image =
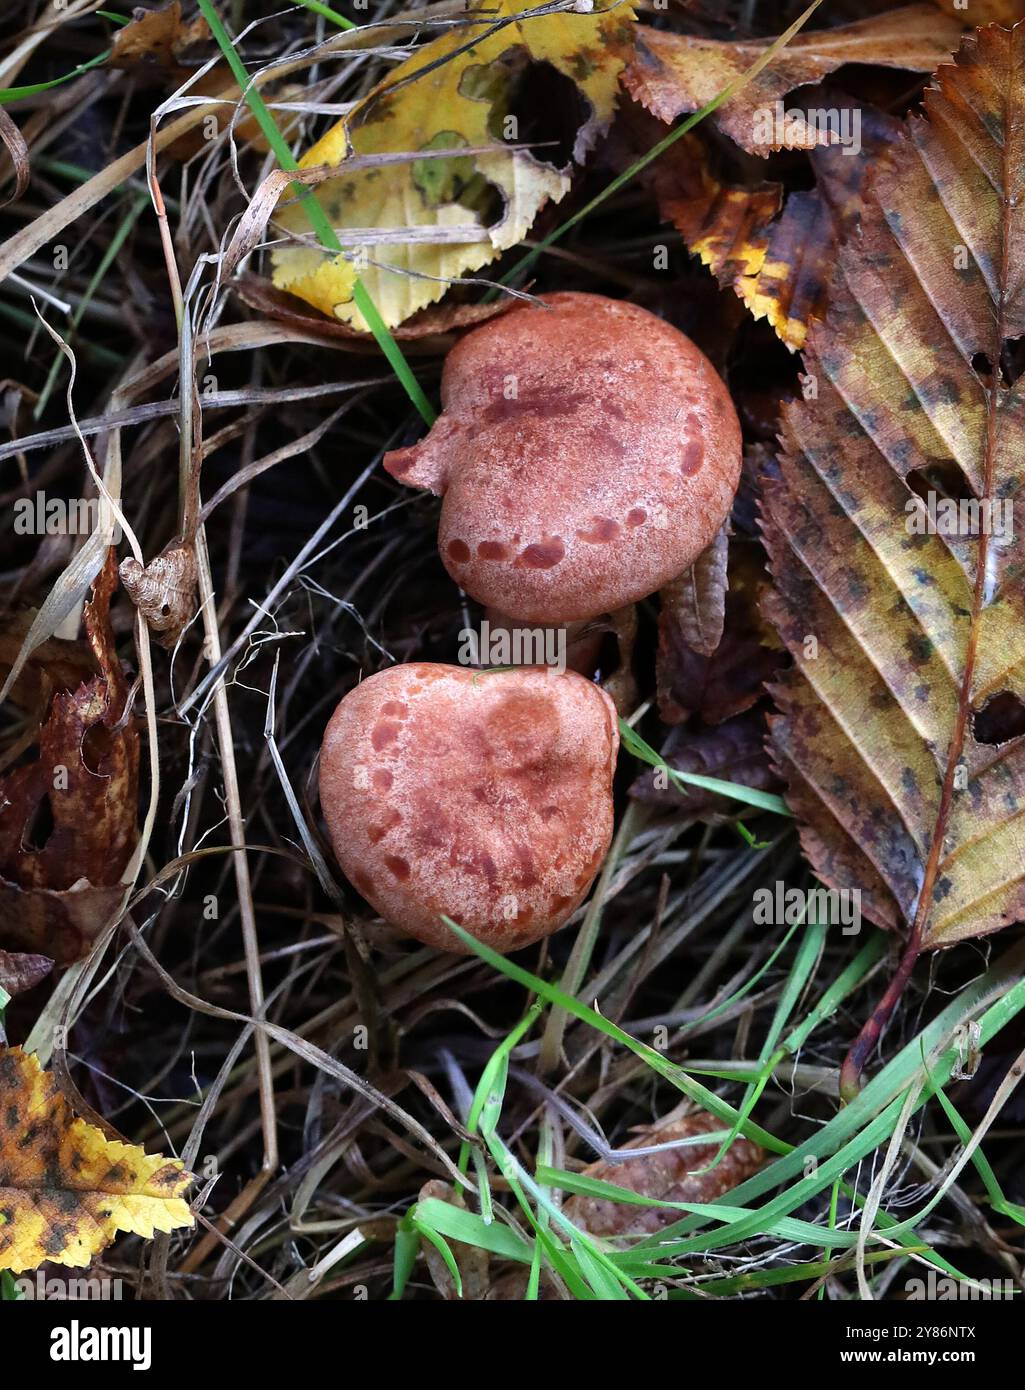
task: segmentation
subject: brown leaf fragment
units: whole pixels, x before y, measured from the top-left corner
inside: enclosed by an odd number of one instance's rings
[[[721,1141],[685,1145],[616,1162],[599,1161],[582,1170],[585,1177],[614,1184],[643,1196],[671,1202],[711,1203],[756,1172],[764,1160],[763,1151],[751,1141],[738,1135],[720,1162],[704,1174],[695,1171],[710,1166],[720,1147]],[[572,1194],[564,1204],[564,1213],[573,1223],[592,1236],[612,1237],[654,1235],[686,1214],[672,1208],[636,1206],[608,1199]],[[624,1146],[629,1149],[656,1146],[730,1128],[725,1122],[702,1110],[679,1117],[669,1117],[638,1130],[637,1137]]]
[[[183,1195],[192,1180],[180,1160],[145,1154],[141,1148],[110,1140],[98,1129],[75,1117],[51,1073],[42,1070],[36,1057],[18,1048],[1,1048],[0,1059],[0,1267],[16,1273],[35,1268],[46,1261],[81,1268],[108,1245],[119,1230],[150,1238],[157,1231],[168,1232],[194,1224]]]
[[[4,108],[0,106],[0,138],[12,162],[15,175],[15,190],[0,202],[0,209],[20,198],[28,187],[31,176],[31,167],[28,146],[17,125]]]
[[[681,772],[716,778],[765,791],[778,790],[778,779],[772,770],[765,746],[765,721],[763,710],[752,710],[711,728],[690,729],[679,725],[672,729],[661,750],[662,756],[670,767]],[[630,789],[632,798],[665,809],[680,808],[696,821],[717,816],[734,816],[737,812],[737,802],[697,786],[682,788],[670,783],[664,787],[658,769],[645,768],[635,779]]]
[[[137,841],[138,732],[133,720],[125,717],[128,688],[116,654],[108,607],[117,574],[112,550],[82,614],[87,643],[98,672],[71,691],[57,691],[38,735],[38,756],[13,768],[0,781],[0,936],[5,946],[42,953],[62,964],[82,956],[122,896],[120,878]]]
[[[13,996],[30,990],[43,980],[52,970],[54,961],[44,956],[18,952],[12,953],[0,949],[0,986],[8,995]]]
[[[172,0],[164,8],[149,11],[136,10],[134,19],[115,33],[109,63],[111,67],[123,69],[149,68],[167,71],[180,69],[190,57],[195,59],[197,48],[208,43],[211,37],[209,26],[201,15],[186,23],[183,19],[181,0]]]
[[[709,655],[700,654],[687,640],[687,632],[694,631],[691,613],[682,614],[677,604],[664,605],[660,614],[656,677],[660,716],[665,724],[680,724],[697,712],[706,723],[718,724],[750,708],[762,695],[765,681],[771,677],[779,663],[779,644],[758,611],[759,594],[767,581],[754,543],[735,543],[729,558],[729,588],[724,600],[723,637]]]
[[[144,567],[132,557],[120,562],[120,577],[126,591],[163,648],[172,649],[196,611],[196,562],[192,545],[180,545],[166,550]]]
[[[697,654],[708,657],[715,651],[722,637],[725,615],[725,603],[728,586],[727,566],[729,539],[727,522],[722,527],[710,545],[686,571],[659,592],[663,612],[669,610],[670,620],[676,624],[681,639]]]
[[[448,1243],[460,1275],[461,1295],[449,1268],[438,1249],[425,1237],[421,1242],[421,1247],[431,1278],[442,1297],[449,1301],[483,1301],[487,1298],[489,1285],[489,1255],[486,1250],[451,1239]],[[465,1203],[452,1184],[439,1180],[430,1180],[420,1190],[419,1201],[435,1198],[465,1211]]]
[[[931,73],[957,47],[964,25],[937,13],[931,4],[912,4],[847,25],[799,33],[767,66],[709,117],[738,146],[761,157],[781,148],[809,148],[832,142],[825,121],[815,120],[810,111],[788,118],[778,105],[785,94],[820,81],[845,63],[859,63]],[[759,58],[771,41],[724,42],[662,30],[639,29],[635,52],[622,78],[628,93],[666,124],[706,105]]]

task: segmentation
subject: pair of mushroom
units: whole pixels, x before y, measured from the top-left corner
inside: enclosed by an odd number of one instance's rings
[[[683,572],[710,543],[728,513],[741,471],[741,431],[730,397],[709,361],[684,335],[638,306],[588,294],[562,293],[544,297],[543,306],[520,306],[467,334],[447,356],[442,377],[443,413],[419,445],[387,454],[383,465],[395,478],[443,495],[438,546],[447,571],[468,594],[517,623],[559,625],[595,618],[649,595]],[[443,915],[502,952],[526,946],[561,927],[588,892],[612,838],[612,782],[619,742],[616,709],[603,690],[579,674],[540,667],[487,672],[436,664],[394,666],[365,680],[341,701],[327,728],[321,754],[320,797],[329,833],[343,872],[374,909],[401,931],[440,949],[461,949]]]

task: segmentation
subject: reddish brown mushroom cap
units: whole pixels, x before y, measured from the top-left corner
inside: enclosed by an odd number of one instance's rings
[[[545,297],[547,307],[520,307],[466,335],[447,357],[442,379],[443,414],[419,445],[385,455],[385,468],[399,480],[443,494],[438,546],[448,573],[473,597],[523,622],[557,623],[592,618],[648,595],[681,573],[707,547],[727,516],[740,475],[742,435],[729,393],[708,360],[683,334],[638,306],[589,294],[565,293]]]
[[[435,663],[396,666],[362,681],[336,708],[323,739],[320,772],[321,804],[338,861],[349,880],[387,921],[427,944],[450,951],[464,949],[439,918],[446,914],[481,940],[504,953],[528,945],[560,927],[587,894],[611,841],[613,814],[611,787],[619,741],[615,708],[604,692],[579,675],[539,667],[485,673]]]

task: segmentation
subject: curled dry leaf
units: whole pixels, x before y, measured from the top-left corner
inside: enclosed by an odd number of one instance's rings
[[[773,791],[778,789],[778,779],[773,772],[765,745],[765,720],[763,710],[748,711],[711,728],[689,729],[679,725],[672,728],[661,750],[662,756],[671,768],[681,772],[716,778],[760,790]],[[735,816],[738,810],[737,802],[696,786],[681,788],[669,782],[654,768],[644,768],[630,788],[632,798],[665,809],[680,809],[696,820],[716,815]]]
[[[613,1163],[601,1160],[582,1170],[586,1177],[613,1184],[648,1198],[672,1202],[711,1203],[756,1172],[765,1158],[761,1149],[751,1141],[738,1136],[718,1164],[703,1174],[694,1170],[708,1167],[717,1154],[721,1141],[686,1145]],[[631,1235],[654,1235],[686,1214],[672,1208],[639,1206],[604,1198],[573,1194],[564,1205],[565,1216],[590,1235],[614,1238]],[[626,1148],[648,1147],[696,1137],[729,1127],[707,1112],[697,1111],[681,1117],[667,1117],[649,1127],[642,1127]]]
[[[660,591],[661,611],[667,614],[666,621],[674,623],[683,642],[699,655],[710,656],[719,645],[723,632],[728,578],[729,522],[722,526],[710,545],[686,571]]]
[[[664,605],[660,614],[656,675],[660,716],[666,724],[681,724],[693,714],[699,714],[704,722],[718,724],[751,707],[763,695],[764,683],[775,673],[780,661],[780,646],[774,634],[759,612],[759,595],[768,582],[755,544],[736,541],[728,559],[729,586],[724,605],[724,626],[721,640],[709,655],[700,654],[686,639],[694,627],[692,612],[673,603]]]
[[[122,69],[151,69],[165,71],[179,71],[190,57],[195,58],[197,47],[209,44],[211,36],[207,21],[200,14],[188,22],[183,21],[181,0],[173,0],[161,9],[145,11],[136,10],[136,18],[115,33],[109,60],[110,67]]]
[[[449,302],[425,307],[393,330],[393,337],[410,345],[409,352],[445,353],[455,342],[460,331],[474,327],[514,308],[520,301],[512,296],[490,304]],[[337,320],[327,320],[320,314],[312,313],[297,296],[276,289],[268,282],[251,272],[243,272],[232,281],[232,287],[246,305],[271,319],[328,337],[348,339],[354,344],[377,350],[372,334],[357,331],[350,324]]]
[[[304,156],[301,167],[339,166],[338,175],[317,186],[315,195],[344,240],[344,229],[433,228],[450,237],[453,227],[467,229],[460,241],[431,242],[410,239],[372,248],[358,276],[389,327],[444,296],[451,278],[477,271],[524,237],[541,207],[569,191],[571,162],[581,160],[613,117],[619,75],[632,42],[633,12],[626,3],[590,13],[555,12],[526,15],[534,0],[496,0],[446,34],[422,46]],[[274,253],[274,284],[364,331],[369,327],[352,300],[357,274],[354,262],[308,245],[293,245]],[[553,148],[505,149],[500,147],[550,138],[530,133],[534,121],[552,120],[558,136],[558,114],[577,111],[576,129]],[[344,158],[413,151],[425,158],[346,174]],[[285,207],[278,213],[277,224],[291,233],[311,236],[302,206]],[[457,151],[494,146],[492,153],[469,155]],[[451,148],[453,156],[431,157]]]
[[[144,1153],[141,1148],[106,1138],[102,1131],[74,1115],[51,1073],[42,1070],[36,1057],[18,1048],[0,1048],[0,1259],[0,1268],[19,1273],[48,1262],[83,1268],[122,1231],[143,1237],[193,1226],[193,1217],[183,1195],[193,1179],[179,1160]]]
[[[33,988],[45,978],[53,968],[54,962],[47,957],[28,953],[11,953],[0,949],[0,988],[12,996],[25,992]]]
[[[0,105],[0,139],[5,147],[14,167],[15,177],[14,191],[0,202],[0,208],[20,198],[27,188],[31,177],[31,168],[28,147],[18,127],[3,107]]]
[[[712,114],[711,120],[740,147],[761,157],[781,148],[809,148],[832,141],[829,132],[807,112],[785,120],[778,104],[786,93],[819,82],[845,63],[859,63],[931,73],[957,47],[964,25],[937,12],[931,4],[914,4],[848,25],[799,33],[774,60]],[[763,54],[771,41],[726,42],[647,28],[638,33],[634,54],[622,78],[630,94],[662,122],[673,122],[679,115],[699,110],[742,74]]]
[[[63,964],[81,957],[120,900],[123,890],[119,880],[137,841],[139,735],[132,719],[126,717],[127,686],[118,661],[109,619],[109,602],[118,577],[111,552],[93,587],[93,594],[83,613],[87,639],[98,672],[71,690],[58,690],[38,735],[38,757],[13,768],[0,782],[0,917],[3,945],[42,953]]]
[[[121,562],[119,573],[123,586],[151,630],[156,633],[159,645],[172,649],[196,611],[196,563],[193,547],[189,545],[170,548],[144,567],[132,557]]]

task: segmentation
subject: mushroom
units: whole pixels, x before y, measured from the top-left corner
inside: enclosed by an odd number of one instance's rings
[[[321,750],[320,799],[332,843],[346,877],[383,918],[402,931],[433,947],[456,951],[465,949],[441,918],[447,915],[480,940],[503,952],[525,947],[561,927],[586,895],[610,844],[613,823],[612,782],[619,741],[615,709],[606,694],[579,674],[538,667],[487,672],[431,663],[396,666],[367,678],[342,699],[328,725]]]
[[[595,618],[649,595],[685,570],[710,543],[729,512],[742,467],[740,426],[728,392],[707,358],[680,331],[635,305],[591,294],[558,293],[545,297],[542,306],[521,306],[467,334],[449,354],[442,375],[443,412],[420,444],[385,455],[384,466],[396,479],[443,495],[438,546],[448,572],[471,596],[519,621],[555,624]]]

